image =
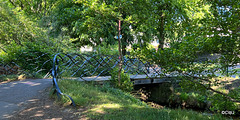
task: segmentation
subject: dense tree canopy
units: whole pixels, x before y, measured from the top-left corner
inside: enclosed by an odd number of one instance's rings
[[[37,26],[37,24],[36,24],[30,20],[25,16],[24,17],[24,13],[18,12],[18,8],[10,7],[11,6],[9,3],[1,1],[2,3],[0,7],[1,11],[0,16],[1,14],[1,19],[0,23],[1,27],[0,39],[2,44],[9,44],[13,42],[14,42],[21,45],[23,43],[21,42],[32,41],[36,40],[34,38],[42,34],[39,31],[32,26]]]
[[[188,0],[178,0],[180,1],[168,0],[161,1],[155,0],[139,0],[141,1],[131,0],[114,1],[112,0],[90,0],[86,1],[76,0],[59,0],[55,1],[51,0],[36,0],[26,1],[20,0],[18,1],[12,0],[2,1],[1,7],[2,11],[1,14],[3,21],[10,19],[10,21],[16,23],[21,20],[25,20],[24,23],[35,24],[30,20],[42,20],[41,24],[48,28],[48,34],[56,37],[60,35],[65,36],[69,36],[71,41],[78,44],[79,46],[86,45],[97,45],[105,42],[108,44],[114,44],[116,40],[114,37],[117,36],[117,23],[119,19],[122,21],[122,29],[121,31],[123,36],[122,40],[123,46],[131,44],[134,39],[140,42],[148,42],[157,39],[160,43],[159,47],[163,48],[164,42],[172,42],[172,44],[185,41],[191,41],[196,43],[203,50],[209,51],[208,48],[212,48],[211,52],[222,52],[226,51],[224,45],[237,45],[236,43],[239,35],[239,2],[226,0],[222,1]],[[19,17],[24,14],[32,16],[35,16],[34,19],[29,20],[29,18],[16,18],[17,16],[12,14],[15,9],[15,13],[19,13]],[[223,44],[226,37],[229,38],[227,44]],[[8,39],[9,36],[4,36],[4,39]],[[10,34],[1,34],[4,35],[12,35]],[[2,25],[3,27],[7,27],[6,25]]]

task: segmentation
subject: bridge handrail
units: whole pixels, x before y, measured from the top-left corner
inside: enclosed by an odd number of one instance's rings
[[[53,84],[55,91],[59,97],[59,95],[62,95],[67,96],[71,101],[74,106],[75,106],[75,104],[73,100],[70,96],[63,93],[61,91],[57,83],[59,78],[63,75],[64,72],[71,70],[72,71],[67,73],[72,77],[76,75],[78,74],[76,73],[81,73],[78,77],[85,81],[84,76],[89,75],[91,76],[96,74],[96,76],[90,80],[94,80],[96,79],[101,75],[107,74],[110,71],[120,63],[120,60],[117,55],[98,55],[78,54],[70,54],[58,53],[54,56],[53,61],[53,66],[52,70]],[[131,58],[124,56],[123,59],[123,68],[124,72],[135,74],[136,75],[132,77],[136,77],[138,74],[142,73],[144,74],[149,78],[153,77],[149,75],[150,72],[159,73],[158,69],[153,67],[149,62],[144,62],[140,60],[137,58]],[[64,67],[61,69],[60,71],[60,67]]]

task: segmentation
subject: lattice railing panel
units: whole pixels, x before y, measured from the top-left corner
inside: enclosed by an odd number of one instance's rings
[[[118,67],[120,60],[118,56],[114,55],[97,55],[77,54],[64,54],[60,53],[55,55],[53,63],[54,64],[53,69],[55,77],[78,77],[84,80],[84,77],[91,77],[95,79],[100,76],[110,76],[110,72],[114,69]],[[123,67],[124,72],[133,75],[143,74],[148,76],[149,77],[155,76],[161,73],[161,69],[157,66],[156,65],[152,65],[148,62],[144,62],[136,58],[123,57]]]

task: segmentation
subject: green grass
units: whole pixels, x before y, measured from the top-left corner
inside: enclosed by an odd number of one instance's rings
[[[82,106],[88,109],[81,115],[86,115],[90,119],[105,119],[110,120],[108,119],[121,120],[203,120],[207,119],[222,120],[226,119],[219,115],[209,116],[189,110],[173,109],[160,109],[152,108],[145,103],[133,97],[131,94],[123,92],[118,89],[112,88],[106,85],[104,86],[99,86],[76,81],[68,80],[62,80],[59,82],[59,86],[63,93],[67,94],[71,96],[78,106]],[[71,102],[67,97],[63,97],[60,101],[66,104]]]

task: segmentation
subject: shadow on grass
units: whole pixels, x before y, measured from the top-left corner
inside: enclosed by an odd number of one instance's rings
[[[203,114],[197,113],[193,111],[177,109],[174,110],[170,109],[158,109],[141,107],[141,108],[134,106],[127,106],[129,107],[124,106],[119,108],[111,108],[104,106],[106,107],[98,107],[90,110],[85,114],[91,119],[117,120],[201,120],[210,119],[219,120],[223,120],[227,119],[219,115],[215,115],[213,116],[210,114]]]

